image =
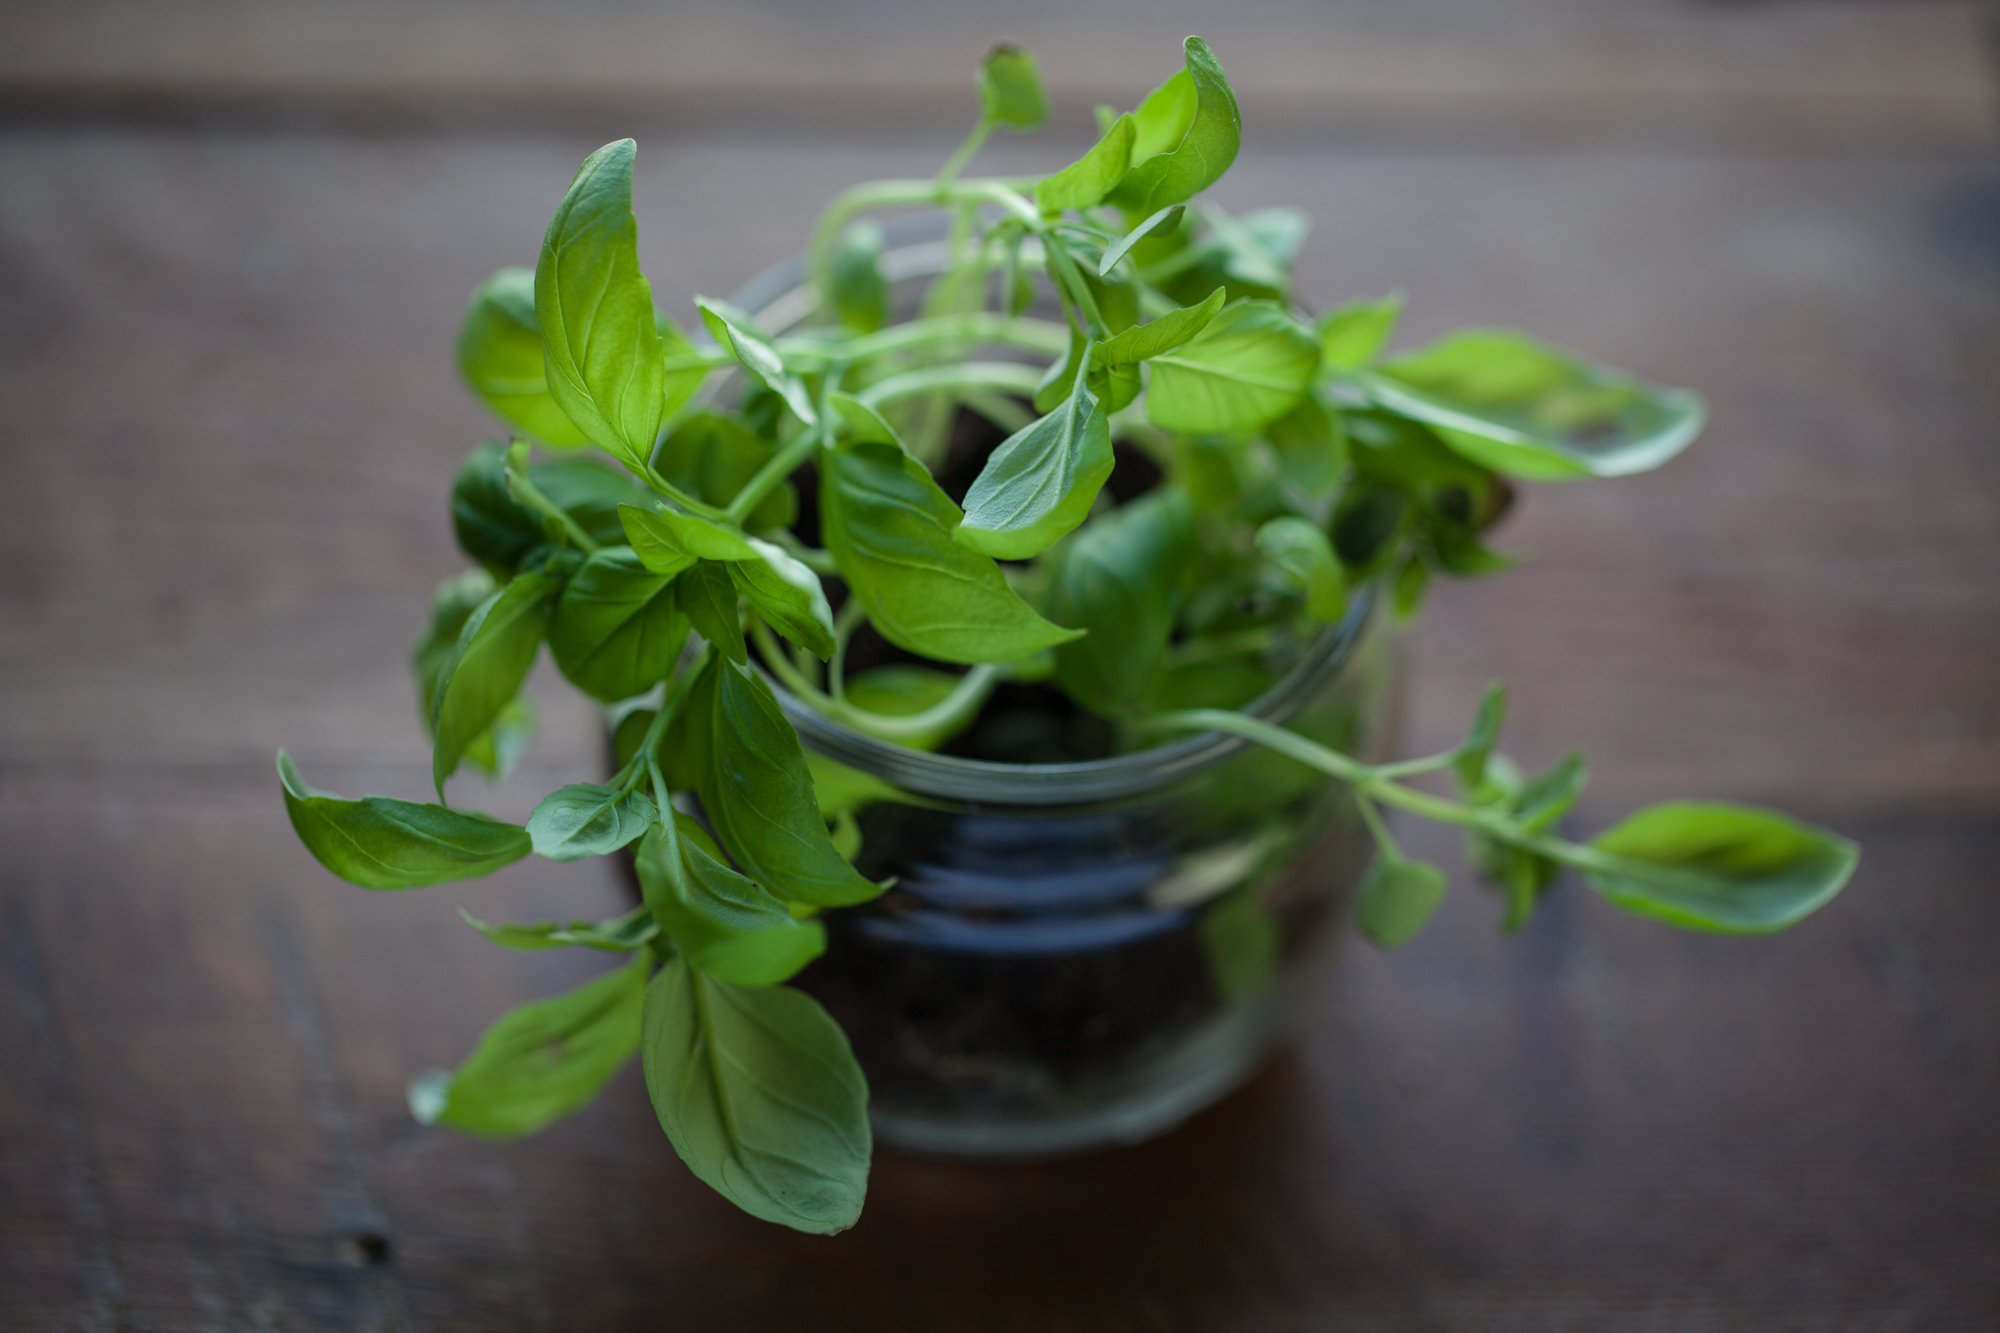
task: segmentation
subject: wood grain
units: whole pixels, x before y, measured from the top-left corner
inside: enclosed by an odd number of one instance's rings
[[[374,895],[326,877],[291,838],[269,766],[281,743],[320,786],[419,796],[427,770],[404,658],[432,584],[456,568],[441,500],[452,468],[488,425],[453,382],[447,351],[462,300],[486,270],[531,255],[549,208],[592,138],[124,130],[45,126],[0,132],[0,399],[7,407],[0,584],[0,1306],[7,1329],[846,1329],[1986,1329],[2000,1317],[2000,989],[1991,865],[2000,853],[2000,467],[1990,441],[2000,397],[2000,179],[1986,158],[1263,149],[1245,155],[1225,203],[1299,202],[1319,219],[1301,274],[1314,301],[1408,288],[1411,339],[1463,322],[1514,323],[1710,397],[1714,429],[1685,459],[1643,480],[1533,488],[1502,541],[1535,558],[1484,586],[1442,588],[1412,639],[1414,740],[1447,741],[1489,676],[1513,683],[1512,748],[1532,762],[1581,745],[1598,773],[1579,831],[1657,795],[1726,795],[1787,805],[1863,839],[1868,855],[1850,893],[1793,934],[1759,942],[1684,937],[1617,915],[1573,884],[1515,941],[1496,937],[1494,904],[1461,880],[1438,923],[1399,956],[1351,949],[1289,1058],[1178,1133],[1131,1151],[1003,1170],[882,1155],[861,1226],[829,1242],[750,1223],[690,1178],[627,1073],[589,1110],[527,1144],[490,1145],[416,1127],[402,1105],[409,1074],[458,1060],[494,1014],[588,976],[601,961],[498,953],[457,920],[609,910],[619,890],[598,868],[524,864],[472,885]],[[938,144],[704,135],[638,125],[641,168],[642,251],[665,306],[732,288],[798,240],[815,205],[846,179],[923,171]],[[523,779],[485,802],[510,814],[596,763],[591,710],[541,682],[547,733]],[[1029,170],[1074,146],[1006,144],[995,168]],[[1448,837],[1410,829],[1413,847],[1457,864]]]

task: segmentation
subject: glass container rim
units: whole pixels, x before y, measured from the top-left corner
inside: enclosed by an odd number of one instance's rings
[[[1254,742],[1218,731],[1206,731],[1161,745],[1103,759],[1062,763],[1020,764],[962,758],[913,749],[863,733],[822,714],[767,673],[761,673],[804,745],[813,752],[915,795],[978,804],[1055,807],[1127,799],[1155,792],[1248,750]],[[1372,582],[1355,590],[1341,619],[1328,626],[1284,678],[1240,710],[1248,716],[1282,726],[1345,669],[1374,618],[1382,593]],[[771,333],[797,322],[811,311],[805,255],[796,253],[754,277],[734,294],[732,303],[757,317]],[[933,255],[948,227],[942,214],[922,213],[891,218],[883,227],[891,281],[924,276],[943,255]]]

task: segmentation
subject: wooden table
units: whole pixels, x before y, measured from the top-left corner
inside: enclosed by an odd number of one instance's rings
[[[354,134],[241,120],[157,129],[119,117],[19,120],[0,134],[0,403],[6,404],[0,570],[0,1326],[41,1329],[1972,1329],[2000,1327],[2000,893],[2000,171],[1981,149],[1720,152],[1670,143],[1593,149],[1255,140],[1221,194],[1231,206],[1292,201],[1315,214],[1301,285],[1315,303],[1405,287],[1412,339],[1464,322],[1515,323],[1711,398],[1713,430],[1686,458],[1643,480],[1533,488],[1502,542],[1533,560],[1486,585],[1441,588],[1410,641],[1412,745],[1449,743],[1487,678],[1507,677],[1517,705],[1508,747],[1530,763],[1581,746],[1598,776],[1575,824],[1587,833],[1641,800],[1696,794],[1782,804],[1862,839],[1867,856],[1848,894],[1788,936],[1747,942],[1685,936],[1624,917],[1568,883],[1519,939],[1497,937],[1495,904],[1462,879],[1437,922],[1400,955],[1351,948],[1292,1052],[1241,1092],[1152,1145],[1074,1161],[999,1169],[879,1155],[862,1224],[828,1241],[745,1219],[685,1173],[628,1071],[594,1107],[532,1141],[496,1147],[413,1124],[401,1091],[410,1072],[457,1061],[492,1015],[601,968],[593,958],[501,954],[457,921],[609,911],[619,891],[601,866],[524,863],[488,881],[380,896],[333,881],[294,842],[269,759],[286,744],[316,784],[421,798],[428,767],[403,658],[435,581],[457,568],[442,501],[455,462],[490,426],[453,383],[448,349],[464,294],[491,267],[531,259],[548,211],[580,156],[611,132],[640,134],[642,249],[662,303],[678,317],[797,245],[814,207],[849,178],[927,171],[950,143],[925,135],[620,125]],[[487,804],[506,815],[596,764],[590,711],[544,680],[544,739],[523,776]],[[990,154],[995,170],[1034,170],[1072,146],[1008,143]],[[1449,837],[1409,828],[1415,848],[1458,864]]]

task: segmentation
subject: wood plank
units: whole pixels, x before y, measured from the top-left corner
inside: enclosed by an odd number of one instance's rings
[[[74,1094],[13,1118],[9,1157],[56,1177],[82,1169],[101,1183],[101,1231],[74,1208],[9,1207],[0,1218],[5,1253],[47,1256],[0,1272],[23,1327],[59,1327],[90,1298],[108,1325],[185,1328],[285,1319],[288,1327],[651,1328],[668,1312],[695,1327],[865,1327],[1286,1329],[1348,1320],[1363,1328],[1959,1326],[1999,1307],[2000,1158],[1986,1129],[2000,1100],[2000,992],[1980,945],[2000,923],[1984,874],[2000,844],[1995,825],[1869,824],[1869,859],[1851,894],[1794,934],[1759,942],[1682,936],[1616,914],[1573,885],[1516,941],[1493,934],[1494,905],[1462,883],[1434,928],[1400,956],[1350,949],[1290,1059],[1172,1137],[1122,1153],[1002,1169],[881,1154],[861,1226],[833,1242],[781,1232],[742,1217],[685,1173],[661,1135],[630,1071],[596,1105],[531,1142],[488,1145],[410,1123],[401,1084],[415,1068],[456,1060],[492,1014],[601,970],[601,959],[499,953],[455,919],[459,902],[496,917],[609,909],[617,890],[586,868],[522,865],[483,882],[402,895],[371,894],[330,880],[292,842],[274,797],[134,803],[113,823],[101,811],[13,800],[0,809],[13,954],[8,983],[48,1012]],[[345,1243],[364,1230],[387,1239],[386,1264],[354,1266]],[[100,1256],[49,1254],[51,1225]],[[1418,851],[1448,858],[1445,838],[1412,829]],[[20,968],[24,939],[47,964]]]
[[[705,124],[970,122],[973,65],[1003,35],[1038,50],[1064,123],[1081,128],[1098,100],[1129,106],[1174,69],[1181,36],[1203,30],[1218,48],[1253,121],[1368,137],[1528,142],[1650,142],[1914,150],[1990,148],[1999,136],[1977,5],[1694,5],[1655,0],[1386,0],[1331,6],[1244,0],[1219,17],[1203,4],[1104,0],[1083,10],[1017,6],[1002,19],[975,5],[852,0],[832,8],[779,1],[639,7],[599,2],[550,11],[463,3],[377,4],[184,0],[168,8],[135,0],[76,0],[12,13],[0,52],[0,103],[22,114],[305,116],[377,124],[537,123],[616,112]]]

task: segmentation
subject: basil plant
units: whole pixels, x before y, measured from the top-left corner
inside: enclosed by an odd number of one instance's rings
[[[1237,711],[1275,680],[1274,664],[1369,596],[1411,615],[1433,576],[1481,576],[1508,563],[1481,540],[1520,482],[1618,476],[1659,466],[1699,431],[1700,402],[1510,331],[1467,329],[1414,352],[1386,355],[1401,298],[1362,300],[1314,316],[1290,297],[1290,267],[1307,222],[1284,208],[1233,216],[1201,198],[1239,152],[1239,111],[1224,71],[1202,39],[1187,39],[1183,66],[1129,113],[1100,112],[1102,135],[1083,157],[1038,179],[966,179],[959,171],[994,126],[1029,131],[1047,115],[1033,56],[1001,46],[983,63],[977,128],[936,178],[865,183],[835,198],[809,241],[811,317],[784,333],[719,300],[697,298],[688,328],[658,313],[636,250],[631,139],[592,152],[553,212],[535,268],[498,271],[475,292],[457,347],[463,377],[512,434],[472,452],[452,485],[451,520],[472,568],[443,584],[414,657],[439,802],[341,797],[309,787],[281,751],[282,795],[299,838],[337,876],[392,891],[489,874],[532,853],[562,861],[633,849],[644,904],[613,920],[471,925],[506,949],[589,948],[626,960],[593,983],[501,1017],[457,1071],[420,1076],[410,1093],[418,1117],[488,1136],[524,1135],[581,1106],[636,1052],[662,1128],[693,1173],[754,1216],[810,1232],[839,1232],[860,1215],[871,1153],[866,1084],[843,1033],[814,999],[784,983],[826,948],[820,914],[882,893],[852,866],[853,817],[815,797],[814,767],[773,693],[772,679],[843,725],[901,744],[933,748],[972,722],[1001,682],[1039,682],[1106,721],[1127,749],[1210,728],[1251,739],[1345,784],[1380,848],[1356,901],[1359,930],[1383,947],[1410,940],[1446,891],[1443,871],[1403,854],[1382,821],[1389,808],[1463,827],[1475,868],[1503,894],[1507,927],[1518,927],[1565,867],[1618,907],[1692,930],[1751,935],[1792,925],[1838,892],[1858,858],[1850,842],[1768,810],[1693,801],[1650,807],[1584,844],[1555,831],[1585,781],[1580,757],[1525,775],[1497,751],[1503,695],[1490,691],[1461,746],[1433,757],[1371,764]],[[445,780],[466,765],[502,776],[533,735],[523,684],[545,643],[562,675],[594,699],[623,706],[614,776],[550,793],[520,827],[443,802]],[[896,318],[874,209],[942,209],[950,263],[909,318]],[[984,416],[1005,433],[958,502],[936,480],[954,419]],[[921,662],[846,674],[846,648],[863,628]],[[796,535],[802,469],[816,488],[816,543]],[[1456,800],[1408,784],[1433,772],[1456,780]],[[726,409],[703,388],[731,371],[742,378]]]

